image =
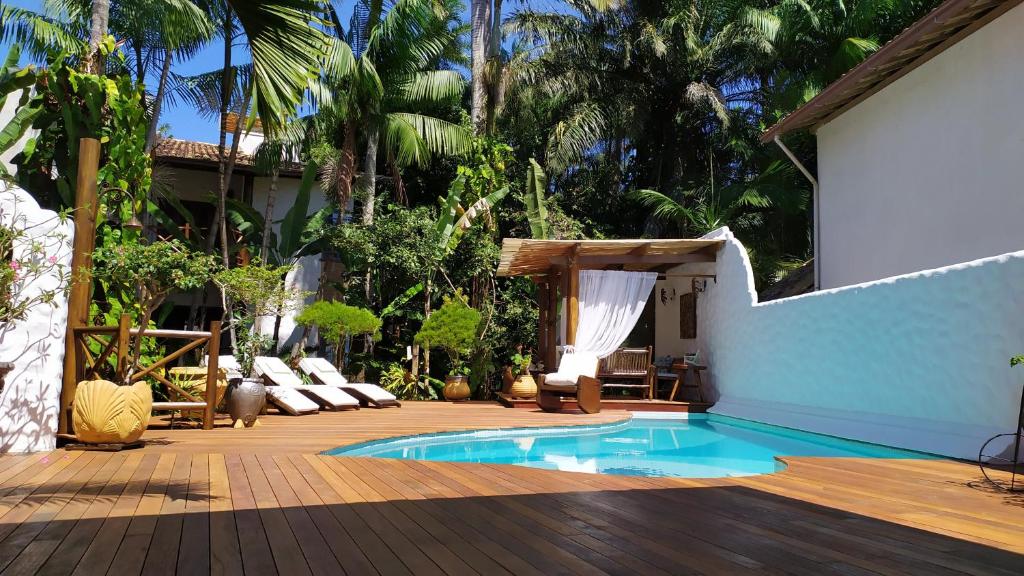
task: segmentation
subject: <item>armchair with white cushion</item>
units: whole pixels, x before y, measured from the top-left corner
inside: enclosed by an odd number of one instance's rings
[[[581,351],[563,353],[557,372],[540,376],[538,387],[537,404],[542,410],[550,412],[562,410],[565,397],[574,397],[580,410],[586,414],[600,412],[601,383],[596,377],[599,361],[597,354]]]

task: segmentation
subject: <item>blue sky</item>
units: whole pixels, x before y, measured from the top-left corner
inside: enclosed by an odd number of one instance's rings
[[[197,115],[193,109],[183,104],[175,106],[166,106],[162,115],[160,124],[168,124],[172,135],[177,138],[210,142],[217,142],[217,127],[215,121],[205,119]],[[189,75],[221,68],[223,60],[223,41],[217,39],[189,61],[175,63],[172,69],[178,74]],[[2,0],[5,4],[42,11],[43,7],[43,0]],[[351,12],[352,0],[335,1],[340,16],[345,25]],[[560,3],[556,0],[535,0],[532,4],[540,9],[549,9]],[[236,62],[246,61],[248,57],[244,50],[236,49],[234,58]],[[0,54],[6,54],[8,43],[0,43]],[[515,7],[522,6],[525,2],[504,9],[505,15]],[[469,20],[468,6],[463,15],[464,22]],[[147,83],[155,87],[157,78],[153,78]]]

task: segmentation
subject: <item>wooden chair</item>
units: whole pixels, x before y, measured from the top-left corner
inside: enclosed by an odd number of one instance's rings
[[[596,377],[599,362],[596,355],[580,352],[563,354],[557,372],[539,376],[538,383],[537,405],[544,411],[553,412],[561,410],[564,404],[563,397],[575,397],[579,409],[588,414],[600,412],[601,383]]]
[[[625,390],[629,391],[636,390],[640,392],[642,397],[653,398],[654,384],[650,376],[653,351],[651,346],[644,348],[620,348],[601,361],[597,376],[602,382],[603,388]]]

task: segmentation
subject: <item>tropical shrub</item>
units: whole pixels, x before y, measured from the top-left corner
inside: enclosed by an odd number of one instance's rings
[[[214,276],[214,280],[235,307],[231,311],[231,322],[237,328],[234,351],[243,373],[248,377],[254,377],[254,360],[271,348],[274,340],[257,327],[257,320],[264,316],[278,316],[297,305],[305,295],[304,291],[286,286],[285,277],[295,266],[264,266],[257,260],[248,265],[222,270]]]
[[[353,336],[362,335],[373,335],[375,339],[379,340],[382,321],[368,309],[352,306],[336,301],[318,301],[303,309],[296,319],[297,323],[304,326],[316,326],[319,330],[322,338],[336,345],[336,364],[340,370],[345,367],[345,340]]]
[[[94,268],[93,275],[108,291],[124,294],[136,293],[140,314],[138,321],[139,331],[132,346],[130,368],[138,361],[143,351],[143,333],[149,325],[153,314],[171,292],[177,291],[186,292],[203,288],[218,267],[217,258],[198,252],[193,252],[176,240],[145,244],[133,242],[98,247],[93,255]]]
[[[450,374],[468,375],[463,359],[472,353],[476,344],[481,315],[478,311],[470,307],[460,298],[445,298],[444,304],[427,319],[415,337],[415,342],[423,346],[442,348],[447,354],[451,362],[450,367]]]
[[[400,363],[388,363],[381,372],[378,380],[380,385],[400,399],[405,400],[435,400],[439,398],[439,382],[434,379],[422,379],[414,378]]]

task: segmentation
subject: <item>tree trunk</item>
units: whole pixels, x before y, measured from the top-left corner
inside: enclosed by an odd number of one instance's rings
[[[344,138],[342,146],[340,163],[338,168],[337,189],[336,193],[340,213],[344,214],[348,207],[349,201],[352,195],[352,185],[355,169],[355,148],[356,144],[355,125],[353,122],[346,122],[344,129]]]
[[[487,102],[487,93],[485,79],[486,62],[489,49],[491,32],[491,0],[471,0],[471,25],[472,83],[471,118],[475,133],[479,135],[485,133],[487,120],[486,110]]]
[[[273,212],[276,199],[277,188],[279,177],[279,164],[275,163],[271,173],[271,177],[264,214],[264,225],[262,233],[262,237],[260,253],[260,259],[265,265],[269,260],[270,241],[272,234]]]
[[[165,95],[167,81],[173,58],[173,54],[171,50],[165,49],[165,56],[157,89],[152,106],[151,119],[147,132],[145,150],[148,154],[155,146],[163,100]]]
[[[424,320],[429,319],[431,312],[431,283],[430,279],[426,279],[424,286],[424,293],[425,297],[424,306]],[[430,351],[429,342],[425,342],[423,346],[424,369],[423,372],[424,376],[429,376],[430,368]]]
[[[107,33],[110,7],[110,0],[92,0],[92,4],[90,28],[89,53],[84,62],[84,68],[87,73],[98,74],[102,72],[103,65],[101,57],[99,53],[99,47],[105,34]]]
[[[366,153],[364,159],[362,183],[364,195],[362,209],[362,223],[365,225],[371,225],[374,219],[376,172],[379,134],[379,128],[372,124],[368,127],[367,134],[367,140]]]

